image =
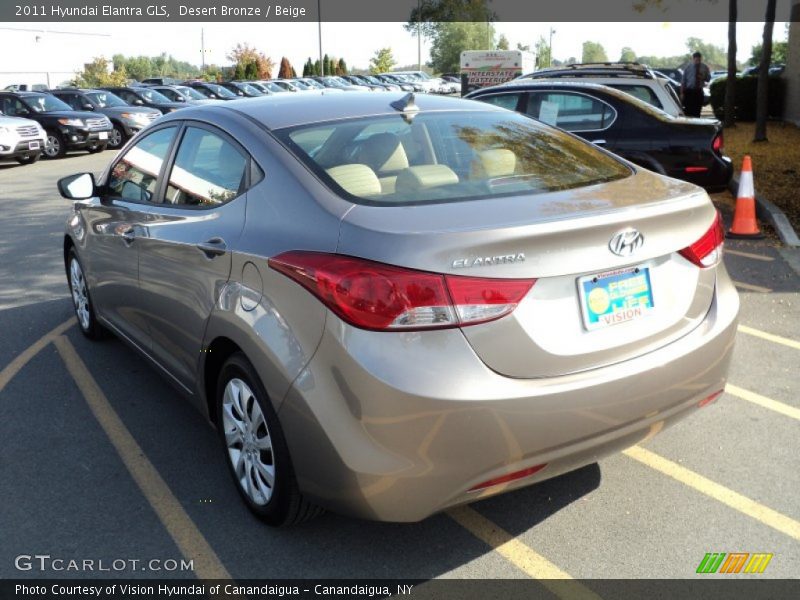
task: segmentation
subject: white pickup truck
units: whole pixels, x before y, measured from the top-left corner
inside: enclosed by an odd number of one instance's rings
[[[45,145],[46,134],[43,128],[35,121],[28,119],[4,116],[0,111],[0,160],[12,159],[22,164],[30,164],[36,162],[40,157]]]

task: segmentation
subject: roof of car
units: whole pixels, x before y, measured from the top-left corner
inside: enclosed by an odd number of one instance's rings
[[[488,91],[508,91],[514,89],[525,88],[542,89],[555,88],[576,91],[586,90],[599,92],[608,96],[612,96],[625,102],[632,103],[631,99],[638,100],[626,92],[602,84],[585,81],[538,80],[526,80],[517,79],[495,86],[482,88],[473,92],[476,96]]]
[[[190,115],[189,111],[197,115],[229,110],[233,110],[246,115],[271,129],[279,129],[292,126],[352,118],[403,114],[390,104],[403,98],[408,94],[395,92],[376,94],[368,91],[345,94],[336,94],[318,90],[318,93],[290,94],[278,94],[253,98],[240,99],[227,102],[222,105],[215,104],[183,110],[173,114],[175,118]],[[413,99],[420,112],[431,111],[505,111],[505,109],[482,103],[452,97],[417,94]]]
[[[637,63],[607,63],[578,63],[544,69],[523,75],[518,78],[536,79],[540,78],[579,77],[589,76],[596,77],[608,77],[621,78],[628,77],[650,79],[654,77],[652,70],[648,66]]]

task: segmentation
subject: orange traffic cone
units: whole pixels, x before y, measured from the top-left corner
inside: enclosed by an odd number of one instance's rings
[[[751,158],[748,154],[744,157],[740,179],[733,223],[727,235],[730,238],[760,238],[764,237],[758,226],[756,215],[755,198]]]

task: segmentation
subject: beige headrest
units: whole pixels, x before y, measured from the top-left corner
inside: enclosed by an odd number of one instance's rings
[[[357,160],[362,163],[367,165],[379,173],[397,171],[407,168],[409,164],[406,152],[399,138],[394,134],[385,132],[372,135],[365,140],[359,149]]]
[[[479,152],[479,158],[487,177],[490,178],[513,175],[515,171],[517,158],[513,151],[506,149],[491,149]]]
[[[397,178],[396,185],[397,192],[404,192],[413,191],[445,185],[458,183],[458,177],[454,171],[447,166],[438,164],[436,165],[423,165],[411,167],[400,172]]]
[[[356,196],[369,196],[381,194],[381,184],[375,172],[367,166],[362,164],[344,164],[326,170],[327,174],[331,176],[345,191]]]

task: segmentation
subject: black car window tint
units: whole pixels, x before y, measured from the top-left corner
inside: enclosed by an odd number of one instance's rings
[[[479,98],[482,101],[497,106],[511,110],[516,110],[520,94],[518,93],[502,93],[504,94],[499,94],[487,96],[483,96]]]
[[[664,107],[650,87],[639,85],[631,85],[615,84],[609,86],[611,87],[627,93],[633,96],[658,108]]]
[[[208,207],[222,204],[236,197],[243,188],[247,163],[247,159],[233,145],[214,133],[204,129],[188,127],[182,139],[170,175],[164,202],[169,204]]]
[[[601,130],[609,126],[613,119],[613,112],[607,104],[598,100],[585,95],[579,94],[551,92],[530,92],[526,110],[527,114],[545,123],[556,126],[567,131],[586,131]]]
[[[176,131],[176,127],[172,126],[153,132],[134,144],[114,166],[110,174],[107,186],[109,196],[139,202],[151,202],[156,190],[158,177]]]

